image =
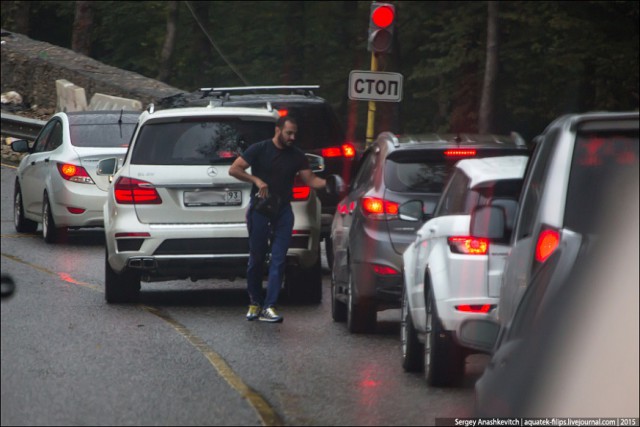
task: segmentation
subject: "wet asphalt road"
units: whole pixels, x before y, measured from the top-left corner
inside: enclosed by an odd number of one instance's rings
[[[400,360],[399,309],[378,313],[378,330],[375,334],[351,335],[344,324],[334,323],[330,314],[329,271],[323,258],[324,296],[321,305],[279,304],[286,321],[280,325],[245,321],[247,299],[243,281],[174,281],[143,284],[140,305],[107,305],[104,301],[104,236],[101,228],[71,231],[67,242],[53,246],[45,244],[39,232],[18,236],[13,225],[13,186],[16,169],[2,165],[1,196],[2,273],[12,274],[18,286],[14,297],[2,300],[1,363],[1,425],[414,425],[433,425],[436,417],[461,417],[471,415],[474,383],[486,361],[485,356],[468,357],[465,384],[462,388],[440,389],[428,388],[421,375],[403,373]]]

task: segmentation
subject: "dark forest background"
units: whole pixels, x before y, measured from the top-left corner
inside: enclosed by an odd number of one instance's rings
[[[551,121],[564,113],[600,110],[638,110],[639,1],[500,2],[467,1],[395,1],[397,15],[393,53],[379,57],[380,71],[400,72],[405,78],[402,103],[378,103],[376,133],[387,129],[397,132],[474,132],[479,130],[505,134],[514,129],[530,140]],[[190,92],[201,87],[292,84],[320,84],[319,94],[332,103],[352,138],[364,139],[367,103],[347,100],[349,71],[370,69],[371,53],[366,50],[371,1],[137,1],[2,1],[1,16],[2,28],[83,53],[106,64],[142,74]]]

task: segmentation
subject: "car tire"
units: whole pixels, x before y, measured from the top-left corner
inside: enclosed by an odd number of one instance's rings
[[[369,333],[374,331],[376,326],[376,309],[372,302],[359,299],[355,297],[354,289],[356,285],[353,278],[354,276],[349,265],[348,293],[349,291],[347,309],[347,326],[350,333]]]
[[[422,372],[424,368],[425,347],[418,339],[417,333],[413,324],[412,317],[410,313],[406,292],[403,292],[401,315],[401,337],[402,359],[402,367],[407,372]]]
[[[24,215],[24,209],[21,190],[20,186],[16,180],[14,191],[14,223],[16,231],[20,233],[25,233],[34,232],[37,230],[38,222],[27,219]]]
[[[65,236],[67,232],[67,227],[58,228],[53,217],[49,200],[47,193],[45,191],[43,200],[42,221],[42,232],[45,242],[51,244],[59,243]]]
[[[321,266],[320,251],[315,262],[312,267],[306,268],[291,265],[286,267],[285,276],[285,293],[288,300],[295,303],[304,303],[319,304],[322,299],[322,270]]]
[[[335,277],[332,270],[331,277],[331,311],[332,317],[335,322],[345,322],[347,319],[347,308],[346,304],[341,301],[337,299],[337,286],[335,282]]]
[[[428,385],[436,387],[455,386],[461,384],[464,374],[464,354],[461,347],[454,342],[450,333],[444,329],[438,315],[433,291],[429,289],[426,305],[427,309],[427,319],[425,343],[424,366],[425,375]]]
[[[140,288],[140,275],[135,271],[126,268],[119,274],[112,269],[108,261],[108,251],[105,249],[105,299],[108,304],[123,303],[134,303],[139,300]]]

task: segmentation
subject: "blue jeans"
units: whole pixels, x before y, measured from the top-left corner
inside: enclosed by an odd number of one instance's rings
[[[251,303],[267,308],[276,304],[282,284],[285,269],[286,255],[290,244],[294,220],[294,216],[290,204],[286,203],[273,220],[257,212],[250,208],[247,213],[247,225],[249,236],[249,242],[250,256],[247,271],[247,288]],[[269,249],[269,238],[272,238],[271,249],[271,258],[269,270],[266,296],[263,300],[262,283],[264,262]]]

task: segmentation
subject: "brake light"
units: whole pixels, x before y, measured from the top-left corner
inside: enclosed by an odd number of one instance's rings
[[[474,313],[481,313],[485,314],[490,312],[492,309],[496,307],[496,305],[482,304],[484,305],[460,305],[455,307],[458,311]]]
[[[356,150],[354,146],[350,143],[346,143],[339,147],[333,147],[323,148],[321,151],[321,155],[326,158],[342,157],[347,158],[351,158],[355,157]]]
[[[125,177],[120,177],[116,183],[114,189],[115,198],[117,203],[122,204],[161,204],[162,200],[155,188],[153,188],[151,183],[133,178]]]
[[[307,200],[310,195],[310,187],[304,184],[301,178],[297,175],[296,175],[292,192],[292,201],[300,201]]]
[[[95,184],[91,177],[89,176],[87,172],[83,167],[71,164],[65,163],[56,163],[59,172],[63,179],[74,182],[80,183],[91,184]]]
[[[546,261],[550,255],[554,252],[559,245],[560,241],[560,235],[558,231],[550,229],[546,229],[541,231],[536,244],[535,253],[535,260],[542,263]]]
[[[489,240],[485,238],[480,238],[469,236],[451,236],[447,238],[449,246],[452,253],[472,255],[485,255],[488,253],[489,245]]]
[[[150,233],[146,232],[121,232],[115,234],[115,238],[140,237],[150,237]]]
[[[477,153],[475,149],[448,149],[444,151],[445,158],[446,157],[471,157],[476,156]]]
[[[364,214],[368,217],[374,219],[391,219],[398,216],[399,203],[389,201],[375,197],[364,197],[361,204]]]
[[[283,117],[288,115],[288,110],[284,109],[278,109],[277,112],[278,110],[279,117]]]
[[[346,143],[341,146],[344,158],[351,158],[355,157],[356,152],[355,148],[352,144],[348,143]]]
[[[383,265],[375,264],[374,263],[373,268],[374,272],[377,274],[386,276],[391,275],[398,275],[401,273],[394,268]]]

